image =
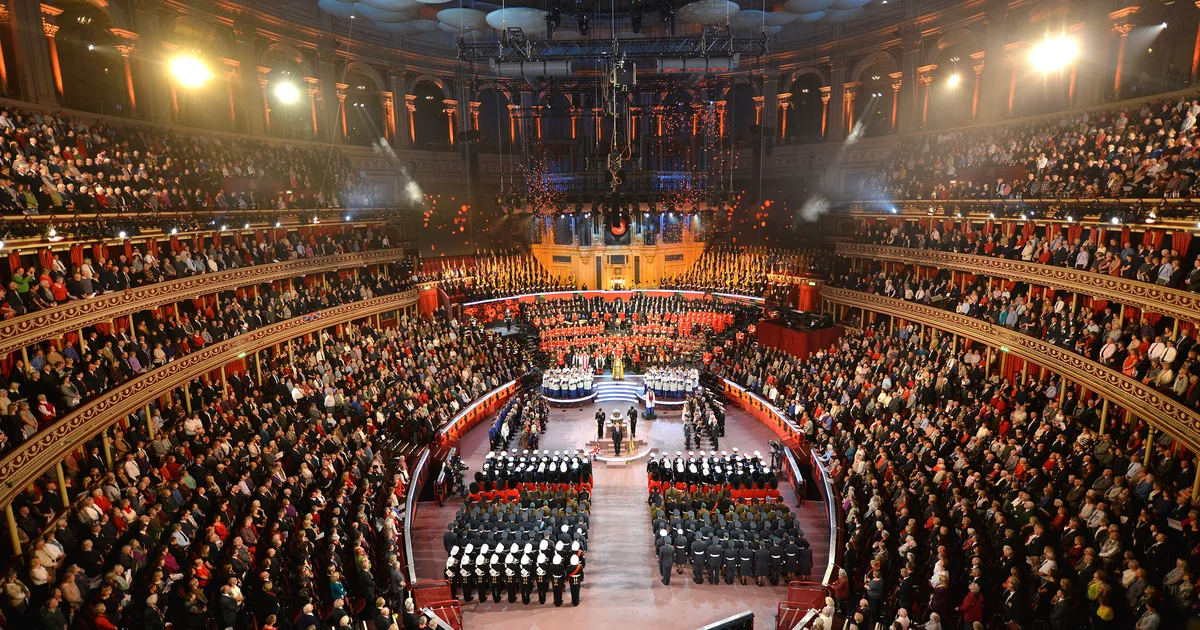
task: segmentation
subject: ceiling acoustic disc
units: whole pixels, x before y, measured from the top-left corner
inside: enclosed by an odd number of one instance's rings
[[[431,19],[418,19],[408,23],[408,25],[414,28],[419,34],[435,32],[439,30],[439,22]]]
[[[686,22],[696,24],[705,24],[724,23],[727,18],[731,18],[741,12],[738,4],[725,0],[699,0],[681,7],[677,13],[678,18]]]
[[[415,0],[418,2],[424,4],[440,4],[451,1],[449,0]]]
[[[402,11],[396,11],[382,10],[360,2],[355,9],[355,16],[370,19],[375,22],[384,23],[398,23],[411,21],[415,16],[415,11],[410,10]]]
[[[845,23],[861,15],[865,11],[862,7],[844,10],[840,10],[830,9],[826,11],[826,17],[828,22],[833,23]]]
[[[332,15],[343,18],[348,19],[357,13],[357,9],[361,5],[358,3],[352,3],[340,2],[337,0],[318,0],[318,7],[323,11]]]
[[[439,23],[433,20],[414,20],[414,21],[403,23],[374,23],[375,27],[385,32],[397,34],[404,36],[414,36],[432,32],[439,30]]]
[[[848,10],[858,8],[864,6],[872,0],[834,0],[834,1],[829,8],[837,10]]]
[[[507,28],[520,28],[527,34],[539,34],[546,31],[546,12],[539,9],[524,7],[509,7],[487,13],[486,23],[496,30],[503,31]]]
[[[487,27],[486,13],[482,11],[474,9],[456,8],[443,9],[437,13],[437,19],[442,23],[453,28],[452,32],[476,30],[480,30]]]
[[[362,4],[381,11],[402,12],[414,8],[417,4],[415,0],[360,0]]]
[[[767,26],[781,26],[789,24],[796,20],[797,14],[792,13],[785,11],[773,11],[768,13],[765,22]]]
[[[783,7],[785,11],[798,14],[807,14],[826,10],[835,0],[787,0]]]
[[[730,23],[731,27],[739,29],[756,29],[765,25],[768,14],[766,12],[758,10],[741,10],[731,18]]]
[[[816,12],[797,15],[796,23],[805,24],[811,24],[822,20],[826,15],[826,11],[816,11]]]

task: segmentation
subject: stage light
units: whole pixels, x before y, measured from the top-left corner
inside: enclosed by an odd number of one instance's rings
[[[220,227],[220,231],[222,231],[222,232],[227,230],[227,225],[223,224]]]
[[[961,78],[959,74],[953,74],[948,77],[947,83],[950,88],[957,87],[961,82]]]
[[[1110,223],[1113,225],[1120,225],[1120,218],[1115,216],[1111,218]]]
[[[178,229],[173,227],[170,231],[170,234],[173,235],[177,235],[178,231]]]
[[[206,64],[199,58],[189,55],[181,55],[170,59],[169,68],[173,77],[185,87],[193,88],[202,86],[212,75]]]
[[[287,82],[281,82],[276,85],[274,90],[276,98],[282,103],[289,104],[297,102],[300,97],[300,91],[293,83]]]
[[[1069,222],[1073,222],[1074,220],[1072,215],[1068,215],[1067,217],[1067,221]]]
[[[1035,69],[1044,73],[1060,70],[1069,65],[1074,61],[1079,51],[1078,44],[1075,40],[1064,35],[1052,36],[1048,34],[1044,40],[1033,47],[1030,54],[1030,61]]]
[[[250,225],[247,221],[244,225],[244,229],[248,230],[250,229]]]
[[[4,242],[2,241],[0,241],[0,250],[3,250],[5,246]]]
[[[578,17],[578,29],[581,36],[587,36],[589,31],[589,23],[590,19],[588,15],[585,14]]]
[[[120,230],[117,235],[119,239],[125,239],[127,235],[127,234],[124,230]]]
[[[280,228],[281,226],[281,221],[276,221],[275,226],[276,228]]]
[[[350,214],[349,216],[348,214],[344,216],[344,221],[349,222],[351,219]]]

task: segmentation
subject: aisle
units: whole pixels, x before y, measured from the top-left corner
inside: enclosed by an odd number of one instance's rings
[[[773,628],[777,605],[786,593],[786,587],[694,584],[689,575],[673,575],[670,587],[660,584],[646,500],[648,496],[645,464],[643,459],[626,467],[609,467],[598,461],[594,468],[594,487],[587,568],[579,607],[570,606],[569,591],[564,591],[565,606],[556,609],[548,592],[546,605],[530,605],[486,602],[463,604],[467,630],[496,629],[507,630],[610,629],[633,623],[640,627],[695,628],[749,609],[755,612],[757,628]],[[420,504],[414,529],[418,578],[441,580],[446,558],[441,538],[462,502],[449,503],[440,509],[433,502]],[[541,448],[552,451],[573,449],[595,437],[595,405],[581,409],[553,411]],[[729,408],[722,450],[767,451],[767,441],[775,436],[769,429],[739,409]],[[639,423],[638,434],[664,452],[683,451],[682,427],[678,413]],[[827,556],[828,529],[822,503],[810,501],[797,513],[814,550],[814,566],[824,567]],[[464,437],[461,447],[471,477],[487,451],[486,429],[478,428]],[[789,506],[796,503],[789,484],[780,488]]]

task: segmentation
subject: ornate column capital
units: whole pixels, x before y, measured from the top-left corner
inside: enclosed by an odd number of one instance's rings
[[[7,22],[11,15],[9,10],[6,5],[0,5],[0,22]]]
[[[271,70],[270,68],[262,66],[256,66],[257,76],[258,82],[263,89],[265,89],[269,83],[268,76]]]
[[[821,99],[822,103],[827,105],[831,98],[831,86],[824,86],[819,88],[821,93]]]
[[[853,81],[844,83],[844,97],[847,102],[852,102],[857,96],[857,89],[862,86],[861,82]]]
[[[307,92],[311,97],[317,97],[320,95],[319,84],[319,79],[316,77],[303,77],[303,81],[308,85]]]
[[[349,87],[348,84],[336,83],[335,87],[338,100],[343,104],[346,99],[347,95],[346,91]]]
[[[451,114],[457,113],[458,104],[457,100],[453,99],[443,99],[444,113]]]
[[[902,76],[903,78],[903,72],[897,72],[893,73],[889,73],[888,77],[892,80],[891,86],[894,92],[899,92],[902,87],[903,83]]]
[[[226,79],[230,81],[235,81],[240,78],[240,63],[238,60],[226,58],[221,58],[220,60],[226,68]]]
[[[130,58],[136,54],[137,50],[137,46],[132,43],[127,44],[120,44],[113,46],[123,58]]]
[[[122,39],[127,40],[131,42],[139,39],[140,35],[137,33],[129,30],[117,28],[112,28],[108,29],[111,34]]]

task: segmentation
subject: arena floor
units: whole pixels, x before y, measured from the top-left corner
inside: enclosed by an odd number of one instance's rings
[[[643,627],[694,629],[749,609],[755,613],[755,628],[773,629],[778,604],[786,594],[786,587],[694,584],[689,574],[673,576],[670,587],[660,584],[646,500],[648,493],[644,458],[621,468],[596,462],[587,569],[578,608],[570,606],[569,593],[565,594],[566,605],[556,609],[551,602],[527,605],[476,601],[464,605],[465,628],[510,630],[613,629],[628,623]],[[446,557],[441,537],[462,502],[453,501],[440,508],[433,501],[419,505],[413,533],[419,579],[442,579]],[[595,437],[594,417],[598,404],[577,409],[553,410],[541,447],[550,451],[580,448]],[[768,452],[767,443],[775,434],[739,408],[727,409],[726,435],[720,449]],[[652,421],[639,421],[638,434],[663,452],[683,451],[683,435],[679,412],[667,413]],[[797,512],[814,552],[814,566],[823,570],[827,563],[829,530],[822,502],[809,501]],[[491,422],[483,422],[464,437],[460,450],[472,476],[488,450],[487,429]],[[795,497],[789,484],[779,486],[788,505],[795,506]]]

